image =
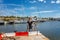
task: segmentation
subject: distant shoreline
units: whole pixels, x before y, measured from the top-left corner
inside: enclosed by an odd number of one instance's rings
[[[0,20],[5,21],[15,21],[15,20],[19,21],[24,20],[22,21],[27,21],[29,17],[28,16],[26,17],[22,17],[16,16],[18,17],[14,16],[0,16]],[[33,18],[32,16],[33,19],[36,18],[36,20],[41,21],[60,21],[60,18],[42,18],[34,16]]]

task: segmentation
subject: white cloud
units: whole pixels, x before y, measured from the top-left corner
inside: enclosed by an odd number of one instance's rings
[[[24,9],[23,5],[17,5],[17,4],[0,4],[0,10],[6,11],[8,9],[10,10],[8,7],[8,6],[15,6],[15,9],[13,8],[15,10],[23,11]],[[12,10],[12,9],[11,10]]]
[[[60,4],[60,0],[55,0],[57,1],[51,1],[51,3],[53,3]]]
[[[60,4],[60,0],[55,0],[57,1],[51,1],[51,3],[53,3]]]
[[[10,14],[8,10],[1,10],[0,12],[0,16],[12,15],[11,14],[11,12]]]
[[[24,5],[13,4],[0,4],[1,5],[6,6],[10,5],[11,6],[22,6]]]
[[[56,3],[59,4],[60,2],[60,0],[57,0]]]
[[[52,12],[54,11],[42,11],[39,13],[47,13]]]
[[[2,4],[0,4],[0,10],[3,10],[7,8],[7,6]]]
[[[10,15],[16,16],[20,16],[21,13],[25,10],[24,6],[23,5],[11,4],[0,4],[0,13],[1,15],[0,16],[12,16]],[[14,8],[13,9],[7,8],[9,6],[18,6]],[[23,11],[21,12],[19,11]]]
[[[13,10],[24,10],[24,6],[23,5],[11,4],[0,4],[0,10],[3,10],[8,9],[8,6],[14,6],[17,7]]]
[[[43,2],[45,0],[38,0],[39,2]]]
[[[51,1],[51,3],[55,3],[55,1]]]
[[[46,1],[43,2],[46,3]]]
[[[34,0],[33,1],[29,1],[30,3],[34,3],[38,2]]]
[[[16,12],[15,9],[8,9],[4,10],[1,10],[0,12],[0,16],[13,16],[11,15],[16,16],[20,16],[20,14],[17,10]]]
[[[24,11],[26,9],[23,7],[21,8],[15,8],[14,10]]]
[[[28,1],[31,3],[37,3],[39,1],[39,2],[43,2],[46,3],[46,1],[44,0],[38,0],[38,1],[34,0],[32,1]]]
[[[49,11],[42,11],[36,12],[32,12],[30,16],[33,16],[31,17],[35,16],[39,17],[39,14],[42,13],[47,13],[56,12],[51,10]]]
[[[22,6],[24,5],[13,4],[5,4],[7,5],[18,6]]]
[[[32,17],[37,16],[38,18],[39,14],[35,13],[31,13],[30,17],[31,16]]]
[[[38,13],[36,14],[43,13],[47,13],[56,12],[54,11],[40,11],[38,12],[33,12],[33,14]]]
[[[33,6],[28,9],[32,10],[36,10],[37,8],[38,7],[33,7]]]
[[[40,2],[46,3],[46,0],[37,0]]]

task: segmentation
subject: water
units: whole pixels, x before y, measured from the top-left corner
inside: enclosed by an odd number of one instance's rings
[[[49,22],[37,23],[38,30],[47,37],[51,40],[60,40],[60,22],[58,21],[49,21]],[[20,31],[26,31],[27,24],[16,24],[12,25],[6,24],[8,25],[1,25],[0,28],[0,32],[14,32],[15,30]]]

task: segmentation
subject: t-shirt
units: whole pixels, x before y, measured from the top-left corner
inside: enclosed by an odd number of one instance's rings
[[[32,29],[32,25],[33,21],[30,21],[32,22],[27,21],[29,28],[30,29]]]

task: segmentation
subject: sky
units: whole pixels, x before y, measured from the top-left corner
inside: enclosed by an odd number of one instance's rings
[[[60,18],[60,0],[0,0],[0,16],[18,16],[23,17],[28,16],[32,17],[31,16],[33,17],[34,16],[41,17],[45,17],[43,18],[47,17],[48,18],[49,17]]]

